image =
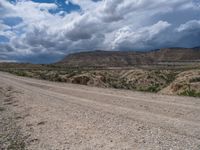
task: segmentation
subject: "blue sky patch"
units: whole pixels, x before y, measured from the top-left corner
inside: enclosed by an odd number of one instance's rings
[[[49,10],[49,12],[55,14],[53,13],[57,13],[61,11],[66,11],[64,12],[70,13],[72,11],[77,11],[81,9],[79,5],[73,4],[72,4],[69,0],[67,4],[66,1],[67,0],[32,0],[33,2],[40,3],[55,3],[58,7],[58,9],[54,10]],[[16,4],[17,0],[9,0],[12,4]],[[98,0],[92,0],[95,1],[100,1]]]
[[[15,26],[19,24],[23,21],[22,18],[18,17],[5,17],[7,18],[3,18],[3,23],[9,26]]]
[[[4,43],[9,42],[9,39],[6,37],[2,35],[0,35],[0,43]]]
[[[64,0],[32,0],[33,2],[42,3],[55,3],[58,7],[58,9],[54,10],[49,10],[50,13],[57,13],[61,11],[66,11],[64,12],[70,13],[72,11],[76,11],[80,10],[80,6],[78,5],[73,4],[70,2],[66,3],[66,1]]]

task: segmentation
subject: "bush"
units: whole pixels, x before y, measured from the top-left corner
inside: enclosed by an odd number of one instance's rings
[[[29,75],[24,71],[17,70],[19,71],[14,71],[14,75],[15,74],[19,76],[24,76],[24,77]]]
[[[200,92],[196,92],[195,90],[187,90],[183,92],[178,95],[185,96],[198,97],[200,97]]]
[[[191,78],[190,83],[195,82],[200,82],[200,77],[197,77],[192,79]]]
[[[149,92],[158,93],[156,92],[160,91],[160,85],[158,84],[152,84],[154,85],[150,85],[147,87],[142,87],[138,88],[138,91]]]

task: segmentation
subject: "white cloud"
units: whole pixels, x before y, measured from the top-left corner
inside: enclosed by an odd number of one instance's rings
[[[186,24],[181,24],[177,29],[178,32],[186,31],[197,30],[195,31],[200,30],[200,20],[192,20],[185,23]]]
[[[4,24],[1,22],[0,23],[0,27],[1,31],[0,32],[4,32],[2,31],[6,30],[11,28],[9,26]]]
[[[67,5],[70,3],[68,2],[70,1],[66,0],[65,3]]]
[[[115,34],[113,43],[112,44],[112,48],[115,49],[119,47],[121,47],[121,44],[128,43],[130,44],[128,45],[137,45],[139,43],[141,44],[136,47],[141,48],[143,48],[147,42],[151,40],[156,36],[162,32],[164,30],[170,26],[170,24],[168,22],[160,21],[155,24],[151,26],[145,27],[138,29],[135,31],[129,27],[123,27],[123,28],[118,30]],[[125,47],[127,46],[126,44]],[[122,46],[123,47],[123,44]]]

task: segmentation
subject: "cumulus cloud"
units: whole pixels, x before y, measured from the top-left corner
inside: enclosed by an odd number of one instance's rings
[[[66,54],[79,51],[100,49],[107,50],[142,50],[155,49],[163,47],[179,46],[188,47],[200,46],[200,6],[199,0],[175,0],[171,1],[165,0],[96,0],[65,0],[63,5],[72,7],[77,5],[81,8],[75,11],[67,12],[68,11],[59,10],[60,6],[56,3],[49,3],[20,0],[14,2],[10,2],[5,0],[0,0],[0,41],[2,37],[9,39],[5,42],[0,42],[0,59],[4,59],[19,61],[26,61],[38,63],[47,63],[56,61],[63,57]],[[9,18],[13,18],[8,23],[4,22]],[[14,18],[20,18],[21,21],[17,22]]]
[[[118,30],[115,35],[114,40],[112,44],[113,45],[113,49],[125,49],[123,48],[130,49],[131,51],[132,47],[131,44],[140,49],[147,47],[148,47],[148,43],[152,41],[155,37],[162,33],[162,31],[169,27],[171,25],[167,22],[163,21],[160,21],[155,24],[151,26],[141,28],[136,31],[134,31],[129,27],[125,27],[121,29]]]

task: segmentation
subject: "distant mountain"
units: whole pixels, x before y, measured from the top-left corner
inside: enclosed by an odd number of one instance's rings
[[[137,65],[148,64],[152,64],[160,62],[168,62],[189,61],[199,61],[200,59],[200,47],[195,47],[197,48],[167,48],[145,52],[131,51],[100,51],[84,52],[76,53],[68,55],[62,60],[57,63],[63,65],[76,67],[77,66],[93,66],[120,67]]]

